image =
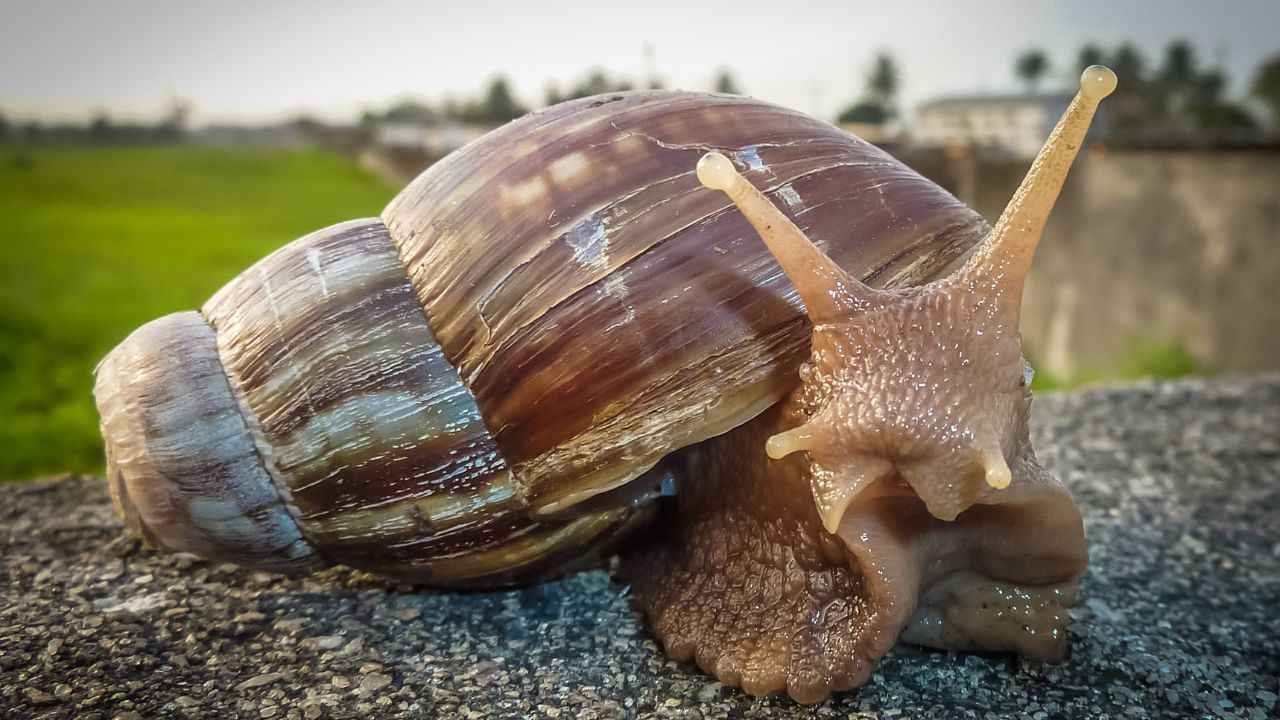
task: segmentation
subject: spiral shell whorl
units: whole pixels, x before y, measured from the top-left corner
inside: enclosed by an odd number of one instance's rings
[[[134,532],[163,547],[270,569],[303,570],[334,562],[436,585],[497,585],[529,579],[553,570],[630,525],[637,515],[633,507],[610,508],[545,522],[533,519],[468,390],[441,352],[381,220],[367,219],[334,225],[290,243],[227,283],[198,313],[182,313],[144,326],[103,361],[96,392],[108,448],[108,469],[117,506]]]
[[[213,330],[197,312],[183,312],[160,318],[139,328],[105,358],[96,371],[95,392],[106,446],[109,489],[118,511],[133,532],[154,544],[207,557],[283,571],[308,571],[324,564],[301,533],[263,465],[218,358]]]

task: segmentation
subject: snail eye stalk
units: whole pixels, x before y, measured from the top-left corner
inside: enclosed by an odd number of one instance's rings
[[[1041,238],[1049,215],[1059,195],[1071,166],[1083,144],[1100,102],[1115,90],[1117,82],[1116,74],[1107,67],[1095,65],[1084,70],[1080,79],[1080,88],[1033,162],[1030,169],[989,235],[974,252],[963,271],[975,282],[975,290],[999,297],[1016,314],[1021,301],[1022,288],[1031,267],[1032,258]]]

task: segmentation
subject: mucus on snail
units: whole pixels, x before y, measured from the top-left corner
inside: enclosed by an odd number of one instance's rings
[[[622,574],[667,652],[755,695],[782,691],[810,703],[867,681],[874,661],[900,639],[941,648],[1002,650],[1048,659],[1064,657],[1066,613],[1087,560],[1081,517],[1067,490],[1039,466],[1028,438],[1030,392],[1017,329],[1022,286],[1049,213],[1100,100],[1115,88],[1114,73],[1094,66],[994,229],[953,197],[871,145],[807,116],[750,99],[679,92],[642,92],[566,102],[503,126],[425,171],[377,217],[331,226],[286,245],[228,283],[200,311],[173,314],[140,327],[101,361],[95,385],[113,500],[130,531],[156,546],[283,572],[304,572],[339,563],[434,587],[494,587],[534,581],[620,551]],[[674,499],[658,500],[658,485],[675,486]]]

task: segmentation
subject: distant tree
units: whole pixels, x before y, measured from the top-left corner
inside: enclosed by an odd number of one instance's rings
[[[1124,43],[1109,53],[1102,53],[1103,60],[1118,74],[1123,91],[1110,101],[1108,111],[1113,129],[1122,134],[1192,135],[1204,131],[1219,132],[1257,129],[1258,122],[1245,107],[1227,98],[1228,79],[1222,68],[1201,68],[1194,46],[1184,40],[1175,40],[1166,47],[1158,67],[1150,70],[1143,55],[1131,43]],[[1093,60],[1096,48],[1091,45],[1081,50],[1080,64]],[[1275,62],[1280,67],[1280,55]]]
[[[168,109],[162,122],[163,126],[170,128],[180,133],[185,132],[188,128],[193,110],[193,106],[190,101],[175,97],[170,101]]]
[[[1035,93],[1038,89],[1039,83],[1049,70],[1049,61],[1045,52],[1038,49],[1031,49],[1018,56],[1015,62],[1015,73],[1026,84],[1028,93]]]
[[[874,57],[872,69],[867,80],[867,92],[872,99],[882,104],[886,111],[892,114],[896,96],[899,88],[900,76],[896,63],[891,55],[886,52],[880,52]]]
[[[1188,111],[1191,120],[1197,129],[1223,131],[1256,130],[1259,126],[1256,118],[1239,104],[1227,102],[1219,102],[1211,104],[1192,106]]]
[[[736,95],[741,95],[743,94],[737,83],[733,74],[728,68],[721,68],[717,73],[714,85],[714,91],[718,93]]]
[[[1257,122],[1245,108],[1226,99],[1225,94],[1228,83],[1224,71],[1216,68],[1201,69],[1193,46],[1185,40],[1176,40],[1168,45],[1157,77],[1148,83],[1148,90],[1158,115],[1159,125],[1169,129],[1186,131],[1205,130],[1249,130],[1258,128]]]
[[[1120,86],[1125,89],[1108,100],[1112,126],[1118,131],[1131,132],[1152,129],[1160,112],[1160,96],[1147,76],[1146,58],[1133,44],[1125,42],[1106,55],[1105,63],[1118,75]]]
[[[192,106],[190,102],[176,97],[171,99],[168,110],[163,118],[154,128],[151,134],[153,139],[171,141],[179,139],[186,134],[190,117],[192,112]]]
[[[497,76],[491,80],[485,94],[482,106],[482,113],[485,119],[491,122],[507,122],[523,115],[529,111],[515,100],[507,80],[504,76]]]
[[[1187,111],[1191,124],[1197,128],[1209,130],[1253,130],[1258,128],[1258,122],[1249,111],[1239,104],[1229,101],[1224,98],[1228,80],[1222,70],[1212,69],[1197,74],[1193,79],[1192,87],[1188,90],[1189,100]]]
[[[1175,40],[1166,47],[1164,61],[1160,71],[1160,78],[1164,83],[1173,88],[1183,88],[1191,86],[1198,78],[1197,61],[1193,47],[1185,40]]]
[[[855,103],[846,108],[837,118],[838,123],[851,123],[882,124],[890,119],[890,114],[883,104],[876,101],[864,100]]]
[[[1187,93],[1190,104],[1194,107],[1200,107],[1221,104],[1226,86],[1226,78],[1223,72],[1215,69],[1196,74],[1191,80]]]
[[[547,84],[544,97],[546,106],[555,105],[565,100],[565,98],[560,92],[558,85],[554,81]]]
[[[324,124],[319,120],[312,116],[305,113],[295,115],[288,123],[293,127],[302,135],[306,137],[315,137],[325,130]]]
[[[0,114],[0,140],[7,139],[10,133],[10,124],[6,117],[2,114]]]
[[[406,99],[393,104],[383,115],[381,120],[392,122],[410,122],[429,123],[437,120],[437,113],[428,105],[420,101],[411,99]]]
[[[1097,45],[1092,43],[1088,43],[1079,50],[1076,63],[1078,69],[1081,70],[1090,66],[1104,64],[1105,57],[1102,49]],[[1069,81],[1074,85],[1076,78],[1072,77]]]
[[[1170,43],[1166,48],[1162,64],[1150,88],[1156,107],[1166,124],[1185,128],[1190,125],[1190,112],[1194,104],[1194,96],[1199,78],[1196,55],[1192,47],[1186,40],[1177,40]]]
[[[866,79],[862,96],[843,110],[837,117],[837,121],[843,123],[858,123],[883,124],[896,116],[896,95],[899,89],[900,77],[896,62],[888,52],[879,52],[875,57]]]
[[[111,139],[114,131],[114,126],[109,116],[105,110],[99,110],[94,115],[87,128],[88,135],[91,140],[95,142],[106,142]]]
[[[583,97],[606,93],[613,89],[613,85],[606,72],[601,69],[597,69],[590,72],[585,79],[576,86],[571,92],[572,97]]]
[[[616,80],[610,78],[607,72],[599,67],[592,70],[570,90],[566,99],[573,99],[614,92],[623,92],[633,89],[633,85],[628,81],[620,79]]]
[[[1274,126],[1280,127],[1280,54],[1276,54],[1263,61],[1255,72],[1250,88],[1250,94],[1260,100],[1268,109]]]
[[[1140,82],[1145,79],[1145,59],[1135,46],[1126,42],[1119,46],[1110,56],[1110,66],[1116,73],[1122,83],[1127,82],[1133,83]]]
[[[593,68],[564,91],[560,90],[560,85],[553,81],[548,83],[544,95],[545,105],[552,105],[570,100],[602,94],[631,91],[636,87],[632,81],[621,77],[612,77],[604,68]],[[661,89],[664,85],[663,81],[654,74],[642,85],[649,89]]]

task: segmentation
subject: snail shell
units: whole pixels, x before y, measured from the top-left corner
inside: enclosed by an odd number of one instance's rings
[[[343,223],[296,240],[234,278],[200,310],[163,317],[140,328],[103,360],[95,382],[113,499],[130,528],[155,544],[257,567],[299,572],[337,562],[430,584],[483,586],[523,581],[563,568],[644,521],[650,468],[672,451],[720,434],[759,414],[790,390],[809,346],[809,325],[795,290],[746,220],[722,194],[701,188],[693,167],[708,150],[724,153],[840,266],[875,286],[915,285],[936,276],[980,240],[988,226],[955,198],[868,143],[799,113],[745,98],[680,92],[645,92],[584,99],[532,114],[490,133],[428,169],[393,200],[380,217]]]

